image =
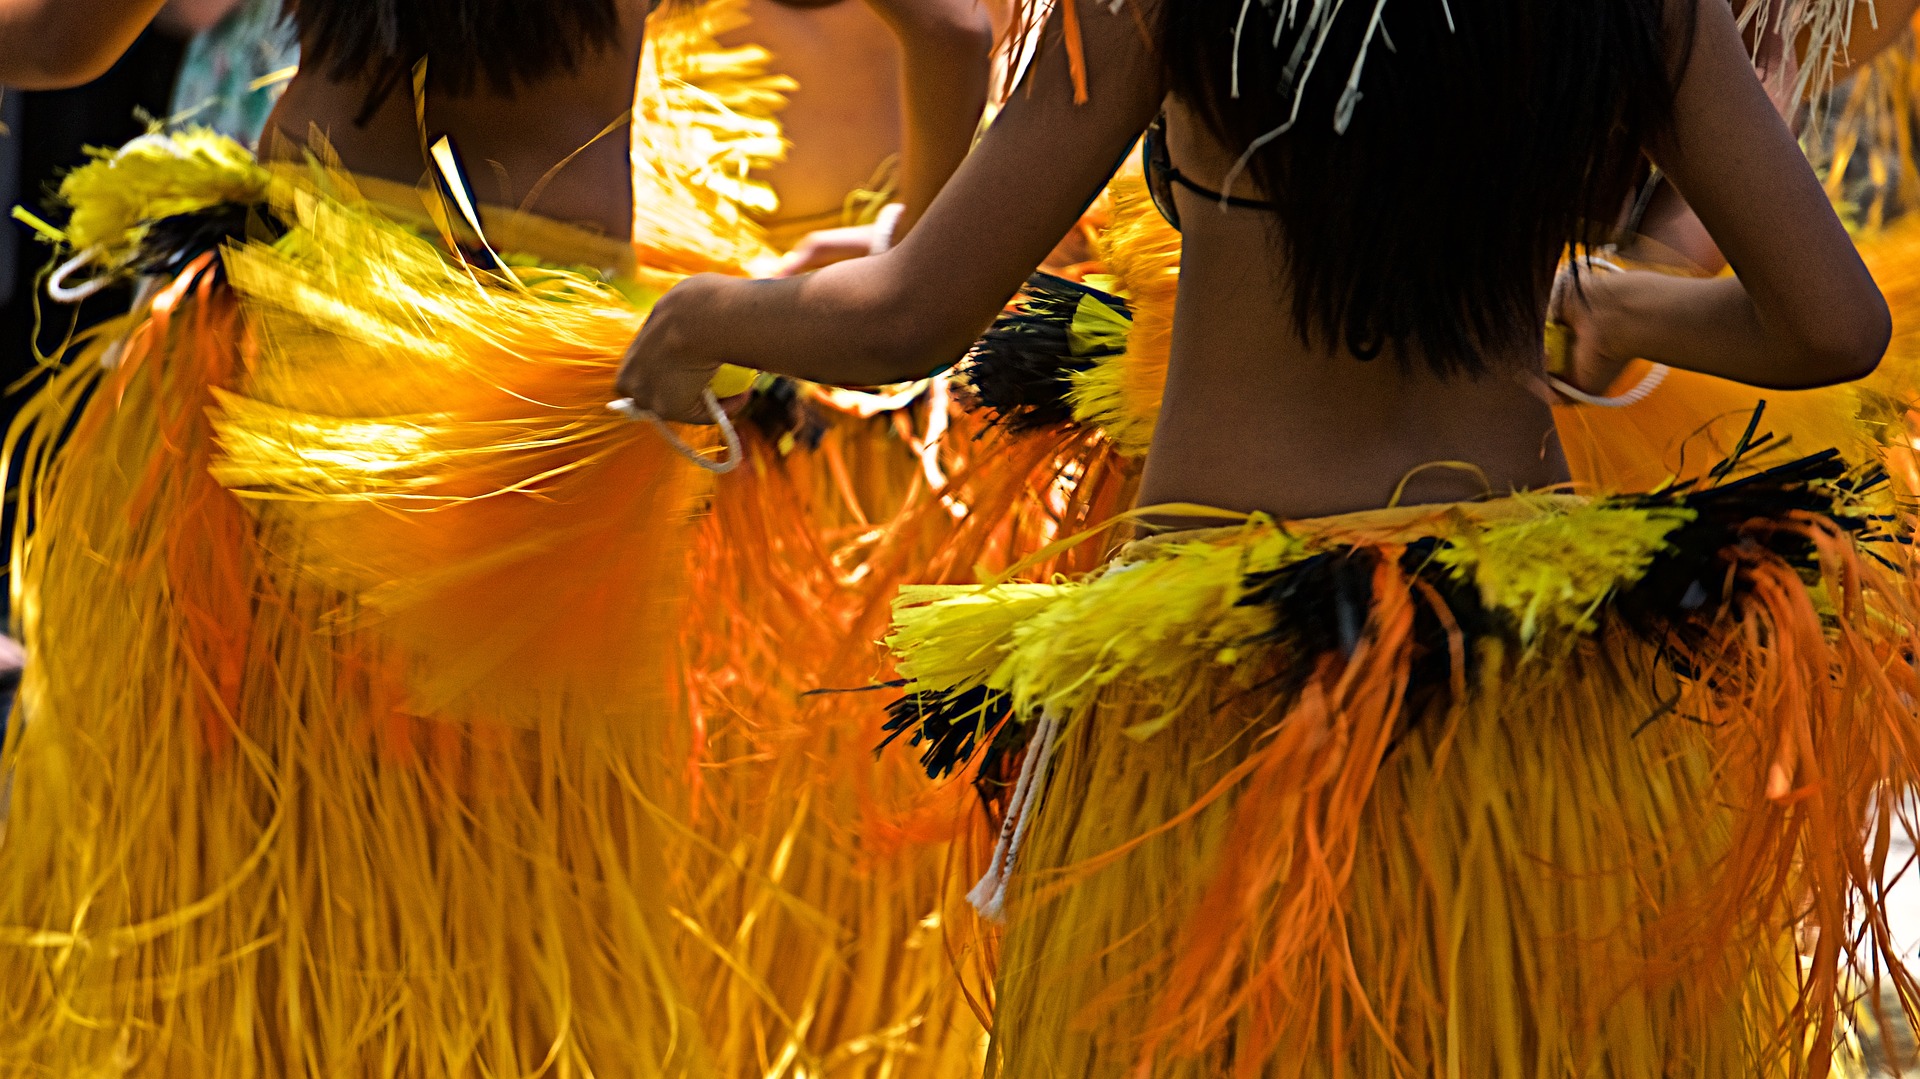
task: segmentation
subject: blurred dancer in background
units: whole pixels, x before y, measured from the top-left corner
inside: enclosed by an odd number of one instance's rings
[[[693,632],[707,559],[690,525],[727,453],[682,431],[631,428],[603,408],[612,363],[653,296],[691,265],[715,268],[737,247],[727,178],[753,157],[727,137],[758,128],[710,107],[732,93],[707,65],[697,10],[659,33],[690,47],[642,62],[642,3],[459,6],[487,36],[426,1],[366,4],[304,0],[292,7],[304,60],[270,120],[262,161],[205,132],[142,138],[67,179],[61,292],[136,275],[154,282],[148,300],[75,353],[20,428],[29,537],[17,550],[15,584],[29,646],[45,654],[25,683],[29,723],[10,745],[17,795],[0,860],[0,963],[13,970],[0,1067],[70,1073],[134,1059],[147,1074],[280,1075],[288,1069],[399,1075],[558,1072],[610,1075],[952,1074],[975,1061],[980,1038],[936,940],[914,939],[937,904],[939,859],[843,846],[856,827],[829,805],[780,851],[758,833],[777,796],[791,812],[851,777],[754,755],[717,759],[689,702],[697,689],[765,679],[754,621],[722,627],[743,645]],[[677,202],[635,205],[630,138],[705,151],[661,166],[681,183]],[[896,0],[890,26],[940,25],[939,6]],[[629,127],[628,108],[653,93],[645,111],[676,131]],[[735,711],[777,694],[700,697]],[[150,16],[102,4],[92,18]],[[113,680],[93,668],[106,655],[121,657]]]

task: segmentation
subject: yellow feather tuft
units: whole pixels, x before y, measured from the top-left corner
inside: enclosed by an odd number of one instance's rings
[[[964,586],[902,586],[895,607],[894,629],[886,644],[905,658],[899,667],[900,674],[927,691],[960,691],[988,684],[1007,658],[1014,626],[1048,606],[1062,594],[1064,586],[1014,583],[983,590]]]
[[[1155,210],[1140,177],[1123,175],[1109,187],[1113,208],[1112,224],[1101,239],[1101,254],[1114,276],[1117,291],[1131,302],[1133,320],[1126,351],[1074,375],[1069,398],[1078,422],[1105,431],[1121,454],[1143,457],[1150,446],[1159,413],[1170,349],[1173,313],[1178,286],[1181,245],[1179,234]]]
[[[93,160],[67,175],[59,187],[59,199],[73,210],[65,234],[66,242],[77,251],[98,250],[103,263],[112,266],[133,253],[150,222],[227,203],[253,203],[265,198],[270,176],[247,149],[230,138],[200,127],[173,133],[153,133],[136,139],[117,150],[90,150]]]
[[[1675,507],[1630,507],[1594,504],[1567,511],[1550,508],[1538,516],[1485,528],[1460,530],[1436,556],[1436,561],[1452,570],[1457,579],[1474,583],[1487,607],[1507,612],[1518,620],[1521,640],[1531,645],[1545,631],[1585,633],[1596,628],[1594,613],[1618,589],[1639,579],[1674,529],[1694,518],[1691,511]]]

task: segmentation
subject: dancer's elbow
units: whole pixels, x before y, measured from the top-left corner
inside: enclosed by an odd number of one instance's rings
[[[1872,375],[1887,352],[1893,332],[1891,312],[1884,298],[1876,289],[1848,309],[1846,317],[1829,320],[1815,332],[1805,335],[1800,344],[1804,368],[1813,375],[1810,385],[1827,385],[1856,381]]]

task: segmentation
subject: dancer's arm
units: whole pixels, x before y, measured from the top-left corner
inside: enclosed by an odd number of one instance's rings
[[[718,364],[728,362],[842,385],[876,385],[925,376],[961,356],[1089,204],[1159,107],[1163,92],[1159,69],[1131,2],[1114,15],[1105,0],[1065,0],[1075,4],[1088,57],[1089,102],[1077,106],[1056,11],[1027,79],[915,229],[899,247],[883,255],[841,263],[804,277],[767,281],[741,281],[711,276],[693,277],[664,296],[630,348],[619,379],[619,392],[659,415],[684,422],[705,422],[701,395]]]
[[[871,253],[878,238],[882,248],[899,243],[923,214],[971,148],[988,95],[994,30],[992,21],[980,0],[866,0],[893,33],[900,46],[902,99],[905,133],[897,174],[898,216],[875,224],[819,230],[804,237],[781,263],[779,276],[789,276]],[[884,227],[890,235],[876,235]]]
[[[163,6],[164,0],[0,0],[0,84],[23,90],[59,89],[84,84],[104,74],[125,52]]]
[[[186,36],[199,34],[215,26],[236,9],[245,0],[167,0],[156,21],[164,28]]]
[[[1738,276],[1697,280],[1647,272],[1589,274],[1559,314],[1574,332],[1575,379],[1585,388],[1604,388],[1629,358],[1639,357],[1764,387],[1804,388],[1852,380],[1872,372],[1891,334],[1889,310],[1790,132],[1756,77],[1725,0],[1699,0],[1692,53],[1676,96],[1674,131],[1649,151],[1697,214]]]
[[[925,212],[971,148],[986,101],[993,33],[991,21],[978,0],[868,0],[869,5],[888,25],[900,43],[902,56],[902,104],[906,130],[899,167],[899,199],[906,207],[895,231],[902,237]]]
[[[1655,189],[1635,235],[1623,241],[1623,254],[1642,263],[1670,264],[1687,271],[1713,275],[1725,269],[1727,263],[1697,217],[1670,186],[1662,183]],[[1836,84],[1865,69],[1909,28],[1920,0],[1875,0],[1873,7],[1856,12],[1848,40],[1835,61],[1830,75]],[[1803,114],[1802,102],[1793,95],[1799,84],[1798,63],[1809,46],[1803,38],[1793,54],[1787,54],[1777,40],[1762,43],[1759,68],[1777,108],[1790,124]],[[1773,0],[1779,20],[1780,0]]]

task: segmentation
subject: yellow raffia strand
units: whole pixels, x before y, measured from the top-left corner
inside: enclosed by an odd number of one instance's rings
[[[1253,1076],[1274,1079],[1687,1074],[1705,1079],[1810,1079],[1847,1051],[1844,1014],[1862,984],[1897,990],[1909,1009],[1920,992],[1884,934],[1886,841],[1916,780],[1913,571],[1867,557],[1861,542],[1817,515],[1781,512],[1772,524],[1819,551],[1816,575],[1744,545],[1730,555],[1744,587],[1699,627],[1707,640],[1649,639],[1592,606],[1638,578],[1688,511],[1532,494],[1480,504],[1381,511],[1147,541],[1098,575],[1042,593],[928,591],[906,642],[945,650],[934,669],[1014,694],[1017,719],[1047,712],[1062,723],[1039,805],[1025,808],[998,969],[993,1075]],[[1234,623],[1238,577],[1353,544],[1378,551],[1372,599],[1352,648],[1301,654],[1287,639],[1233,649],[1261,627]],[[1392,558],[1418,537],[1452,545],[1448,566],[1514,619],[1536,646],[1480,635],[1450,694],[1409,693],[1425,648],[1414,623],[1435,599]],[[1835,515],[1857,513],[1856,495],[1838,488]]]
[[[1267,627],[1270,619],[1260,610],[1236,606],[1247,573],[1278,567],[1305,555],[1307,548],[1298,538],[1267,523],[1250,525],[1245,544],[1169,541],[1143,561],[1124,562],[1082,583],[1062,585],[1005,584],[987,588],[903,588],[890,645],[902,658],[901,673],[930,689],[957,690],[983,686],[1012,694],[1016,713],[1034,717],[1047,708],[1067,715],[1088,702],[1104,687],[1124,678],[1170,689],[1166,714],[1129,728],[1134,737],[1151,737],[1182,707],[1180,686],[1192,683],[1195,665],[1238,668],[1241,645]]]
[[[118,150],[90,150],[94,160],[66,175],[59,188],[59,199],[73,210],[65,233],[67,244],[79,251],[97,249],[104,264],[112,266],[132,253],[149,223],[167,217],[202,210],[225,203],[254,203],[265,197],[270,175],[246,148],[228,137],[201,127],[170,133],[154,133],[136,139]]]
[[[789,77],[768,74],[769,52],[757,46],[722,47],[717,37],[748,24],[745,0],[722,0],[710,4],[663,8],[651,19],[637,92],[632,147],[634,166],[634,241],[651,258],[697,270],[738,270],[774,253],[758,220],[778,209],[772,188],[755,174],[784,158],[787,145],[775,116],[796,85]]]
[[[963,817],[953,796],[900,823],[927,787],[909,758],[874,761],[881,701],[868,693],[802,697],[796,675],[869,668],[812,661],[829,650],[863,659],[874,634],[840,636],[848,596],[814,587],[832,541],[791,480],[731,488],[692,514],[706,484],[647,430],[605,412],[614,365],[659,290],[693,269],[736,272],[753,231],[728,234],[757,189],[744,165],[778,130],[745,116],[777,83],[725,85],[754,50],[682,63],[681,99],[707,119],[666,125],[685,136],[665,175],[702,191],[665,190],[641,210],[643,283],[606,276],[632,270],[629,245],[507,211],[478,214],[509,270],[488,270],[446,257],[413,189],[347,176],[322,146],[308,167],[275,167],[266,199],[291,230],[277,243],[239,243],[162,288],[150,309],[109,326],[30,408],[23,496],[39,529],[20,533],[15,622],[39,660],[21,693],[36,720],[12,748],[15,784],[0,891],[0,968],[16,991],[0,1007],[0,1075],[280,1076],[287,1069],[386,1077],[497,1075],[929,1079],[977,1072],[981,1038],[942,939],[943,839]],[[887,454],[893,428],[878,420],[846,435],[850,453]],[[115,657],[111,680],[60,656]],[[781,474],[763,458],[739,482]],[[765,513],[765,535],[740,522]]]
[[[1086,706],[1105,687],[1122,680],[1159,687],[1168,703],[1166,712],[1128,728],[1136,738],[1155,735],[1181,710],[1203,667],[1256,670],[1270,648],[1248,644],[1271,624],[1264,611],[1238,606],[1246,575],[1280,568],[1313,552],[1316,547],[1292,531],[1257,520],[1233,541],[1169,539],[1140,561],[1126,561],[1076,584],[1000,584],[986,589],[945,586],[902,589],[889,645],[901,658],[900,671],[919,688],[952,692],[983,686],[1011,694],[1016,714],[1031,717],[1049,709],[1066,716]],[[1485,521],[1464,513],[1438,515],[1432,527],[1449,542],[1434,558],[1461,579],[1474,583],[1487,606],[1514,616],[1523,643],[1531,645],[1548,637],[1563,641],[1593,629],[1595,612],[1610,596],[1639,579],[1674,529],[1692,518],[1691,511],[1675,507],[1630,507],[1550,497],[1517,496]]]
[[[675,964],[689,989],[687,1043],[709,1046],[718,1075],[939,1077],[972,1068],[979,1036],[934,924],[945,876],[941,849],[889,819],[928,786],[907,757],[875,761],[881,698],[866,694],[802,695],[826,671],[847,671],[832,686],[866,681],[871,666],[802,657],[838,651],[857,658],[872,637],[841,629],[842,583],[820,553],[823,516],[814,505],[779,502],[784,464],[759,455],[708,497],[709,513],[692,519],[690,498],[642,497],[650,484],[663,487],[652,431],[611,418],[603,407],[614,366],[648,299],[596,276],[510,256],[514,285],[446,259],[434,244],[352,197],[355,180],[319,170],[277,200],[297,226],[285,241],[232,251],[230,278],[244,298],[261,357],[241,394],[218,394],[210,416],[222,446],[210,472],[251,504],[301,574],[356,598],[328,628],[383,638],[408,658],[407,706],[464,716],[485,703],[548,699],[595,713],[631,693],[688,687],[697,712],[674,720],[703,740],[682,759],[698,808],[659,814],[690,851],[672,870],[697,883],[676,902]],[[943,802],[926,813],[948,835],[958,814]],[[681,622],[668,612],[681,589],[693,591]],[[678,650],[680,665],[665,675],[650,661]],[[491,218],[486,225],[497,237],[524,223]],[[852,444],[878,456],[888,445],[870,437]],[[741,516],[770,512],[766,535]]]
[[[0,970],[17,990],[0,1009],[0,1075],[282,1076],[293,1070],[369,1076],[566,1075],[721,1076],[685,988],[675,908],[694,905],[669,823],[687,820],[688,729],[671,662],[686,504],[670,452],[603,413],[611,362],[640,312],[624,294],[577,273],[527,270],[520,290],[482,284],[397,223],[334,196],[317,168],[309,181],[273,185],[292,232],[282,244],[233,250],[233,266],[276,301],[247,313],[204,255],[135,314],[107,326],[51,376],[14,431],[24,520],[15,551],[15,627],[37,659],[21,690],[35,721],[12,728],[7,763],[15,785],[0,881]],[[591,554],[592,527],[502,530],[469,546],[402,543],[411,523],[444,516],[393,511],[406,498],[460,506],[449,477],[512,486],[511,463],[580,434],[556,402],[509,394],[504,418],[462,410],[522,371],[579,376],[578,416],[609,444],[621,482],[598,485],[611,521]],[[595,625],[610,601],[629,624],[585,678],[545,644],[539,616]],[[249,192],[217,189],[193,161],[158,152],[144,187],[209,204]],[[430,618],[465,641],[410,637],[405,619],[421,603],[456,600],[465,584],[495,617]],[[553,574],[511,572],[556,547],[603,578],[568,590]],[[361,546],[329,529],[360,508],[392,530]],[[523,505],[563,497],[561,477],[523,477]],[[540,582],[534,597],[486,583],[493,559],[511,583]],[[257,484],[252,514],[216,478]],[[389,576],[411,594],[361,593]],[[575,499],[572,521],[600,511]],[[112,679],[87,671],[110,656]]]
[[[1124,353],[1103,359],[1088,370],[1074,373],[1068,397],[1078,423],[1104,431],[1123,455],[1142,457],[1150,447],[1159,412],[1169,354],[1181,250],[1180,237],[1153,206],[1142,179],[1134,175],[1122,175],[1109,188],[1113,209],[1112,223],[1101,239],[1101,253],[1115,279],[1115,290],[1128,300],[1133,312]]]
[[[889,647],[904,657],[898,672],[922,690],[955,692],[986,685],[1006,661],[1015,625],[1040,612],[1068,590],[1062,585],[1010,583],[984,590],[965,586],[904,586],[897,595],[893,633],[886,639]]]
[[[1516,617],[1521,641],[1530,645],[1546,633],[1584,633],[1595,629],[1595,613],[1617,590],[1638,580],[1674,529],[1694,518],[1691,511],[1675,507],[1640,508],[1596,504],[1568,512],[1547,511],[1538,516],[1485,528],[1461,530],[1434,558],[1460,579],[1476,585],[1486,606]]]

